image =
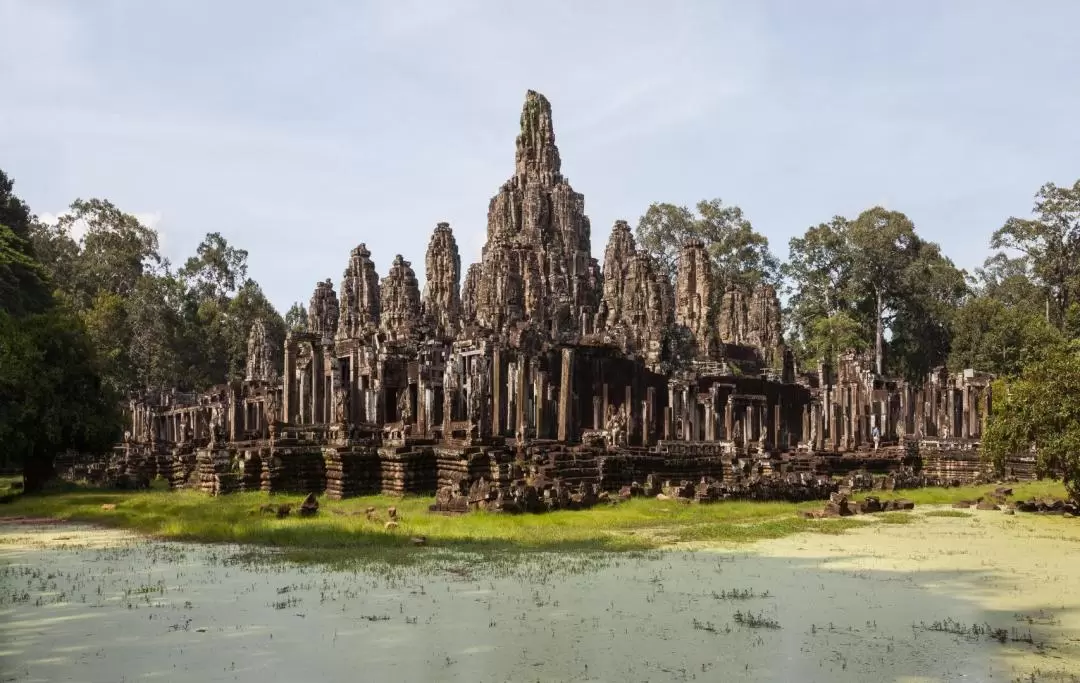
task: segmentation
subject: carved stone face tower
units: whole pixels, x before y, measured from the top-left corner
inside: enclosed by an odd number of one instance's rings
[[[251,327],[247,344],[246,372],[245,379],[249,382],[273,382],[278,378],[272,361],[273,349],[267,337],[265,326],[262,320],[256,320]]]
[[[437,337],[450,337],[456,333],[461,312],[460,284],[461,272],[461,262],[456,241],[448,223],[443,222],[437,225],[429,244],[425,259],[426,279],[423,296],[423,305],[425,322]]]
[[[695,342],[698,358],[705,359],[714,355],[716,346],[716,332],[713,321],[712,283],[711,262],[702,240],[689,240],[682,245],[679,258],[676,288],[676,302],[675,321],[689,330]]]
[[[328,278],[327,280],[318,283],[310,301],[308,311],[308,328],[310,332],[322,335],[325,338],[333,338],[336,332],[340,312],[338,299],[331,282]]]
[[[485,327],[499,331],[523,322],[548,338],[571,338],[582,333],[582,320],[591,320],[599,302],[597,264],[591,257],[590,224],[584,213],[584,197],[573,190],[561,173],[561,159],[555,143],[550,102],[540,94],[529,90],[521,116],[521,129],[516,141],[515,172],[489,204],[487,242],[483,249],[482,266],[475,293],[476,322]]]
[[[341,314],[337,334],[339,339],[359,338],[378,327],[380,316],[380,300],[379,281],[371,255],[365,244],[360,244],[351,251],[349,263],[344,273],[341,288]]]
[[[394,340],[410,338],[415,332],[420,319],[420,295],[418,281],[410,263],[399,254],[395,258],[388,274],[382,281],[381,286],[382,309],[381,320],[381,328]]]

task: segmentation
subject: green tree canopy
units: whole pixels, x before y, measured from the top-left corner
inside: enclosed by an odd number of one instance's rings
[[[636,227],[636,238],[640,248],[649,253],[665,270],[674,283],[681,246],[689,237],[703,240],[710,256],[714,281],[714,291],[719,297],[728,286],[751,287],[761,282],[777,283],[779,274],[779,263],[769,249],[767,237],[755,231],[738,206],[725,206],[719,198],[698,202],[695,213],[688,208],[665,203],[655,203],[649,206]]]
[[[1016,265],[1023,268],[1033,281],[1043,289],[1043,299],[1046,303],[1048,319],[1059,328],[1063,329],[1072,306],[1080,301],[1080,179],[1070,187],[1060,187],[1052,183],[1045,184],[1035,196],[1034,218],[1026,219],[1012,217],[992,235],[990,247],[1020,253]]]
[[[995,394],[993,413],[982,441],[986,454],[1000,469],[1008,457],[1035,449],[1039,470],[1043,475],[1062,476],[1072,499],[1080,501],[1080,346],[1075,343],[1066,347],[1058,347],[1045,357],[1026,366],[1017,380],[1008,384],[1005,396]]]

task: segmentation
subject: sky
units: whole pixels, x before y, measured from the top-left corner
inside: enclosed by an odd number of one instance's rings
[[[614,220],[636,222],[652,201],[689,205],[712,197],[740,207],[779,257],[787,257],[789,239],[837,214],[852,217],[875,204],[903,212],[960,267],[974,269],[989,255],[989,235],[1010,216],[1027,216],[1042,183],[1073,184],[1080,176],[1080,2],[1047,0],[769,1],[502,0],[272,1],[154,0],[0,0],[0,168],[15,180],[15,190],[41,217],[56,217],[76,198],[106,198],[160,232],[164,256],[181,265],[208,231],[249,252],[249,272],[283,313],[293,301],[308,302],[316,282],[330,277],[337,288],[352,247],[366,242],[381,276],[398,252],[411,262],[423,282],[424,256],[433,227],[444,220],[454,228],[464,268],[481,257],[488,202],[513,171],[514,141],[526,89],[538,90],[551,100],[564,174],[585,199],[596,256],[601,257]]]

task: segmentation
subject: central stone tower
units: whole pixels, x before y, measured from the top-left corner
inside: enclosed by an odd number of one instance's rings
[[[474,294],[469,291],[467,309],[475,305],[476,322],[488,329],[502,332],[526,326],[548,340],[571,341],[590,331],[602,291],[599,265],[591,255],[590,223],[584,212],[584,196],[574,191],[561,172],[561,160],[555,141],[550,102],[542,95],[530,90],[526,96],[516,143],[515,172],[489,203],[487,238]]]

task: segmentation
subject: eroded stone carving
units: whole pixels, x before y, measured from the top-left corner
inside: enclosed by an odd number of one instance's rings
[[[331,281],[328,279],[318,283],[309,303],[308,314],[308,330],[312,333],[320,335],[325,338],[332,338],[336,331],[340,312],[339,303]]]
[[[584,197],[572,189],[561,173],[561,160],[555,143],[550,104],[542,95],[529,90],[521,117],[521,131],[516,142],[515,175],[505,183],[489,204],[487,235],[475,295],[477,322],[491,330],[504,331],[520,323],[529,325],[548,338],[571,339],[583,333],[581,325],[593,315],[599,298],[595,268],[592,264],[589,220],[584,214]]]
[[[272,382],[276,380],[276,372],[272,359],[273,349],[267,337],[265,326],[261,319],[252,324],[247,344],[246,370],[245,379],[249,382]]]
[[[336,336],[341,339],[349,339],[360,338],[376,329],[379,325],[381,306],[379,279],[366,244],[360,244],[351,251],[348,265],[344,272],[341,287],[341,313]]]
[[[713,324],[712,277],[710,260],[703,241],[699,240],[689,240],[682,245],[679,259],[677,277],[675,322],[686,328],[694,340],[697,358],[703,360],[711,358],[715,353],[715,337],[716,331]]]
[[[420,293],[417,279],[410,263],[399,254],[395,257],[388,274],[382,281],[381,288],[382,309],[381,316],[381,329],[387,333],[390,339],[406,339],[413,336],[420,320]]]
[[[438,224],[430,240],[425,260],[426,272],[426,282],[423,294],[423,307],[425,321],[432,333],[439,337],[451,337],[456,334],[461,316],[461,299],[460,292],[461,262],[456,241],[448,223],[443,222]]]

